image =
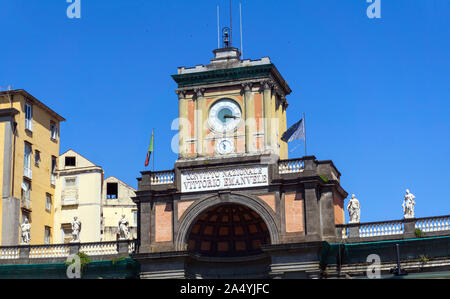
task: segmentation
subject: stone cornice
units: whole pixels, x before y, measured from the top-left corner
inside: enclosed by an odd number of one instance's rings
[[[9,116],[13,116],[19,113],[19,111],[17,109],[13,108],[8,108],[6,109],[0,109],[0,117]]]
[[[291,90],[286,82],[276,68],[274,64],[267,64],[263,65],[249,66],[243,67],[219,69],[207,71],[183,74],[176,75],[172,75],[172,77],[178,85],[179,89],[190,87],[194,88],[200,85],[208,85],[216,83],[233,82],[251,79],[272,79],[280,89],[284,95],[290,94]]]

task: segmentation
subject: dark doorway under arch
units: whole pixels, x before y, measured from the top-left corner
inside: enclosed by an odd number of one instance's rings
[[[261,253],[261,245],[270,244],[270,235],[267,226],[262,218],[253,210],[245,206],[237,204],[225,204],[223,205],[215,206],[202,213],[191,227],[188,237],[188,251],[204,256],[221,257],[234,257],[254,255]]]

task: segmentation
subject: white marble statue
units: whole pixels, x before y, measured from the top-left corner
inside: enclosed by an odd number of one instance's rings
[[[80,219],[79,221],[77,217],[74,217],[74,221],[71,223],[72,227],[72,241],[70,242],[76,243],[80,242],[79,235],[80,237],[81,228],[81,224]]]
[[[28,218],[25,218],[25,219],[21,226],[22,234],[22,245],[29,245],[31,238],[30,232],[31,228],[31,224],[29,223]]]
[[[406,194],[404,198],[404,201],[402,205],[404,213],[404,218],[407,219],[415,218],[415,215],[414,210],[416,202],[414,201],[415,197],[412,193],[411,194],[408,188],[406,191]]]
[[[347,207],[349,214],[350,219],[349,223],[360,223],[360,204],[358,200],[355,196],[355,194],[352,194],[352,197],[349,202],[347,206]]]
[[[122,215],[122,217],[118,224],[119,238],[121,240],[128,240],[129,238],[129,222],[126,220],[125,215]]]

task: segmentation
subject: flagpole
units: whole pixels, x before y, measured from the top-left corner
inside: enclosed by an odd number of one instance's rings
[[[305,113],[303,113],[303,118],[305,134],[305,156],[307,156],[307,145],[306,130],[306,122]]]
[[[155,170],[155,151],[156,153],[155,148],[155,139],[154,128],[152,133],[153,137],[153,173]]]

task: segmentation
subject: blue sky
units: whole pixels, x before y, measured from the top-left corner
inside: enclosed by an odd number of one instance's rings
[[[295,123],[304,112],[307,116],[308,152],[321,160],[332,160],[342,173],[341,184],[347,192],[356,194],[362,205],[362,222],[402,218],[402,201],[406,187],[416,196],[416,217],[450,214],[450,199],[445,187],[449,181],[450,149],[450,0],[382,0],[381,19],[369,19],[366,14],[366,0],[320,0],[270,1],[242,0],[244,11],[244,56],[253,59],[269,55],[294,92],[289,96],[288,125]],[[222,26],[228,25],[228,0],[209,0],[197,1],[81,0],[81,19],[69,19],[66,15],[66,0],[0,0],[1,19],[0,68],[0,86],[25,89],[67,119],[61,128],[61,153],[71,148],[104,168],[106,176],[113,175],[136,187],[136,178],[143,169],[152,127],[156,130],[156,167],[160,170],[171,169],[177,157],[169,148],[176,131],[171,130],[171,124],[178,114],[178,101],[175,93],[176,85],[171,78],[179,66],[191,66],[208,63],[217,44],[216,5],[221,4]],[[234,42],[238,41],[239,0],[233,0]],[[302,146],[290,153],[291,158],[303,156]]]

